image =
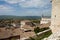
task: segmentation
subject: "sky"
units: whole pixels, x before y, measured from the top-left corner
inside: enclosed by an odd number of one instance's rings
[[[38,16],[45,15],[50,16],[51,15],[51,11],[52,5],[50,1],[52,0],[0,0],[0,15],[9,15],[22,16]]]

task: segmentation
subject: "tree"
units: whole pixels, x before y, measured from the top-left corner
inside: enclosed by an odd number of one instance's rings
[[[38,27],[36,27],[35,29],[34,27],[34,31],[36,34],[40,32],[40,28]]]

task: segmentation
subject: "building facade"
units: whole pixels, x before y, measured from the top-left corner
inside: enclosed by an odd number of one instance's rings
[[[51,18],[42,18],[40,24],[46,24],[50,22],[51,20]]]

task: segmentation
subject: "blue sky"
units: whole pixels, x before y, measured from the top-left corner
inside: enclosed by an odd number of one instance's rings
[[[45,15],[50,16],[51,15],[51,11],[52,5],[50,1],[52,0],[0,0],[0,15],[10,15],[23,16],[41,16],[42,14]]]

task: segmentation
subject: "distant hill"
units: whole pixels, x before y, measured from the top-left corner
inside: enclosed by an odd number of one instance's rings
[[[20,20],[25,19],[41,19],[41,16],[17,16],[5,15],[0,15],[0,19],[22,19]]]

